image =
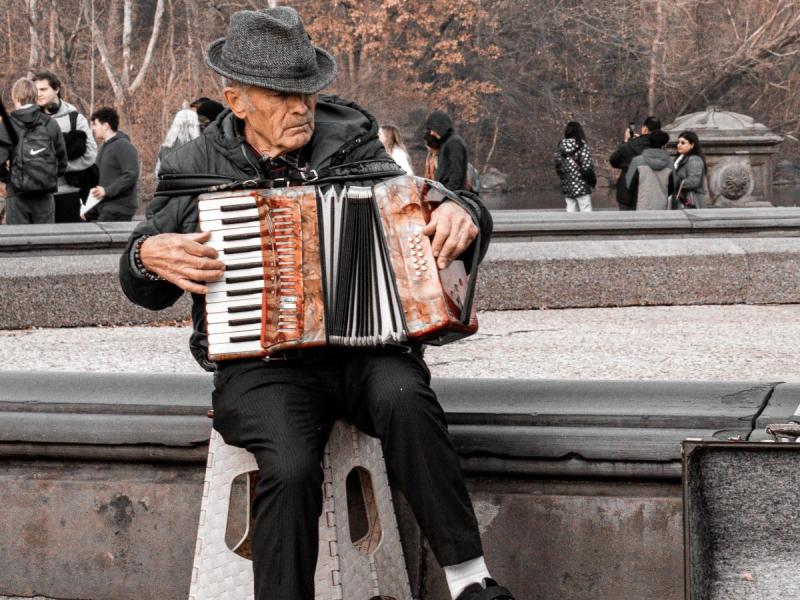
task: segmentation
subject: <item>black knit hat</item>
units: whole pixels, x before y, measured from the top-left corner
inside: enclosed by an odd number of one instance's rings
[[[297,12],[292,7],[281,6],[257,11],[238,11],[231,16],[227,36],[211,43],[206,51],[205,62],[216,72],[234,81],[283,92],[309,94],[318,92],[329,85],[335,77],[337,68],[334,58],[323,49],[314,47]]]

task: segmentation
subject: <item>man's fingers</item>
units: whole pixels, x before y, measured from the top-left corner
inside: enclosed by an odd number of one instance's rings
[[[191,293],[199,294],[204,295],[208,293],[208,289],[207,286],[197,283],[188,279],[180,278],[173,281],[173,283],[182,289]]]
[[[434,257],[438,257],[446,240],[447,240],[450,234],[452,225],[450,219],[439,219],[436,225],[435,234],[431,243],[432,252]]]

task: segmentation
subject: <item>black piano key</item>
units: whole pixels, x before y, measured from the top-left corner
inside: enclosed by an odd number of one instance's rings
[[[222,225],[227,225],[245,223],[258,222],[259,220],[258,216],[247,216],[243,217],[235,217],[225,218],[221,220]]]
[[[227,308],[227,312],[232,313],[249,312],[247,311],[262,310],[262,304],[256,304],[252,305],[229,307]]]
[[[260,238],[260,232],[251,232],[249,233],[231,234],[223,236],[223,241],[235,241],[256,238]]]
[[[253,324],[261,324],[261,317],[253,317],[255,318],[237,319],[232,319],[227,323],[231,326],[237,326]]]
[[[249,335],[245,336],[234,336],[230,337],[229,342],[232,343],[240,343],[256,341],[260,341],[261,338],[260,335]]]
[[[257,206],[252,202],[248,202],[250,203],[222,206],[218,209],[222,212],[230,212],[251,209]]]
[[[238,247],[228,248],[224,249],[225,254],[234,254],[250,252],[257,251],[261,250],[261,244],[255,245]]]
[[[230,290],[226,292],[226,295],[232,297],[252,294],[261,293],[264,289],[259,287],[260,288],[255,288],[236,290]]]
[[[262,268],[263,266],[262,262],[258,261],[259,262],[252,262],[242,263],[230,265],[226,265],[225,270],[228,271],[242,270],[247,269],[258,268]]]

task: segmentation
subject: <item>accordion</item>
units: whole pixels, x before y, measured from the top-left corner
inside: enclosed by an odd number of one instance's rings
[[[206,299],[206,327],[210,361],[280,355],[287,351],[320,346],[374,347],[412,342],[444,344],[472,334],[478,329],[473,300],[478,261],[473,261],[469,275],[463,262],[456,260],[440,271],[432,254],[430,240],[421,232],[436,205],[452,195],[439,184],[415,177],[400,176],[369,187],[352,185],[315,185],[201,194],[198,198],[199,230],[212,232],[207,245],[215,248],[226,269],[224,279],[208,284]]]

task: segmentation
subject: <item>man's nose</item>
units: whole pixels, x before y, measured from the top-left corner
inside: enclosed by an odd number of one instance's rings
[[[293,111],[300,113],[304,113],[310,110],[309,102],[310,94],[292,94],[290,97],[290,105]]]

